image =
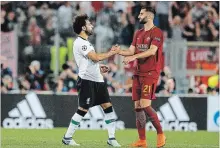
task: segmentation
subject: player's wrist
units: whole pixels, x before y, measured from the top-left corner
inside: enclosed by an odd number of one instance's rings
[[[122,50],[119,50],[118,53],[120,55],[122,55]]]
[[[109,57],[115,54],[113,53],[115,52],[110,51],[109,50],[108,55]]]
[[[133,56],[134,59],[138,59],[138,54],[136,54],[134,55]]]

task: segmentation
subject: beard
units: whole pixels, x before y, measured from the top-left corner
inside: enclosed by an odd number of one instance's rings
[[[139,20],[140,24],[144,24],[147,23],[147,17],[146,17],[141,20]]]
[[[85,33],[89,36],[93,34],[93,33],[92,29],[91,31],[88,31],[86,28]]]

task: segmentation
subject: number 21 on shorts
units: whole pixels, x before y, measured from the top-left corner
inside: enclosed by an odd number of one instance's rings
[[[142,92],[145,93],[150,94],[151,92],[151,85],[144,85],[143,90]]]

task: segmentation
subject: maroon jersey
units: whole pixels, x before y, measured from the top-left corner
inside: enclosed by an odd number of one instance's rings
[[[150,48],[151,45],[154,45],[158,47],[157,51],[155,55],[140,59],[137,60],[137,66],[134,75],[145,76],[154,78],[158,78],[162,65],[162,58],[163,40],[163,32],[158,28],[157,27],[153,27],[153,28],[147,31],[146,31],[143,29],[136,31],[133,39],[132,45],[135,46],[135,54],[137,54],[146,51]]]

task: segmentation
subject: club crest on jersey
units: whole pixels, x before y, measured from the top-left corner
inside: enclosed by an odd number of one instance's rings
[[[146,39],[147,43],[150,39],[150,37],[147,37]]]
[[[85,45],[83,45],[82,48],[83,51],[86,51],[87,50],[87,46]]]
[[[160,42],[160,38],[156,37],[154,39],[158,41],[159,42]]]
[[[137,44],[137,48],[142,51],[146,51],[148,48],[148,44]]]

